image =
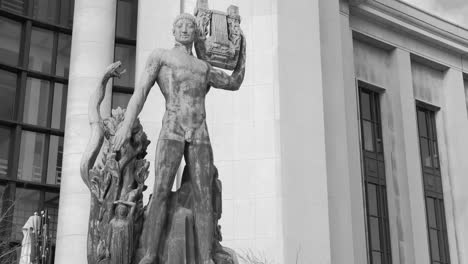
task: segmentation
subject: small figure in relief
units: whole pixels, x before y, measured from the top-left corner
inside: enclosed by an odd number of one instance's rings
[[[131,264],[133,253],[133,216],[136,204],[134,202],[130,202],[119,200],[114,202],[115,206],[115,214],[114,218],[110,222],[110,229],[108,233],[107,246],[108,244],[110,248],[109,252],[111,259],[111,264]]]

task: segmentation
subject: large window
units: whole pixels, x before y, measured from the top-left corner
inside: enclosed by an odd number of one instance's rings
[[[119,107],[126,108],[134,89],[135,77],[136,53],[136,41],[138,0],[117,0],[116,35],[114,57],[114,61],[122,61],[123,67],[128,71],[120,78],[115,78],[113,84],[112,107],[113,109]]]
[[[435,112],[422,106],[417,106],[417,115],[421,160],[426,206],[426,211],[429,245],[432,264],[449,264],[450,260],[447,233],[443,194],[442,181],[440,170],[438,147],[435,120]]]
[[[59,191],[62,169],[63,142],[72,26],[74,0],[0,0],[0,242],[8,241],[8,246],[13,247],[21,243],[22,237],[22,227],[30,216],[45,209],[49,210],[51,234],[55,239],[58,209]],[[4,258],[8,257],[8,263],[14,263],[19,260],[10,255],[0,254]]]
[[[360,114],[362,137],[362,148],[364,168],[364,181],[366,209],[367,214],[368,246],[369,258],[370,264],[392,264],[388,212],[386,188],[386,181],[384,160],[379,98],[379,94],[370,90],[364,88],[360,88],[359,96],[360,104]]]

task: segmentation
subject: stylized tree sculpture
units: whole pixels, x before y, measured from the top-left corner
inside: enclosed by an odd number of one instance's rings
[[[113,152],[112,141],[115,132],[121,124],[124,118],[125,110],[118,108],[112,111],[112,116],[103,120],[99,111],[101,103],[105,95],[105,88],[109,78],[118,77],[124,72],[118,72],[121,62],[115,62],[108,67],[99,86],[91,97],[89,105],[89,119],[91,127],[91,136],[81,162],[81,177],[91,192],[91,204],[89,221],[87,254],[89,264],[125,264],[138,263],[143,256],[144,241],[141,239],[146,212],[151,205],[143,206],[143,192],[146,188],[145,183],[149,173],[149,162],[144,159],[147,147],[150,143],[138,119],[134,124],[130,141],[117,152]],[[154,249],[161,263],[182,263],[197,264],[194,224],[192,190],[189,170],[184,169],[181,186],[177,192],[171,192],[169,200],[167,222],[163,236],[163,245],[158,249]],[[220,243],[222,238],[218,221],[221,217],[222,210],[221,197],[221,182],[218,177],[218,173],[215,167],[213,178],[213,205],[215,233],[212,240],[213,246],[213,259],[216,264],[237,264],[237,258],[232,250],[222,247]]]

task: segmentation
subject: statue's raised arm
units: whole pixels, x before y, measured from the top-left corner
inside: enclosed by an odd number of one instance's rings
[[[136,86],[133,94],[131,97],[126,110],[125,118],[121,127],[116,133],[113,142],[113,150],[116,151],[120,150],[123,145],[130,139],[132,126],[142,109],[148,95],[153,85],[154,85],[160,68],[161,58],[163,52],[161,49],[157,49],[152,52],[148,59],[143,72]]]

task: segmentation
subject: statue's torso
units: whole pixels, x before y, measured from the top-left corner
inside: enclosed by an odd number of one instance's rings
[[[205,121],[206,114],[205,107],[205,97],[208,91],[208,82],[209,68],[207,63],[183,52],[178,50],[167,50],[162,54],[161,63],[157,79],[158,84],[166,100],[166,111],[163,122],[161,136],[171,139],[191,141],[192,139],[208,141],[208,136]]]

